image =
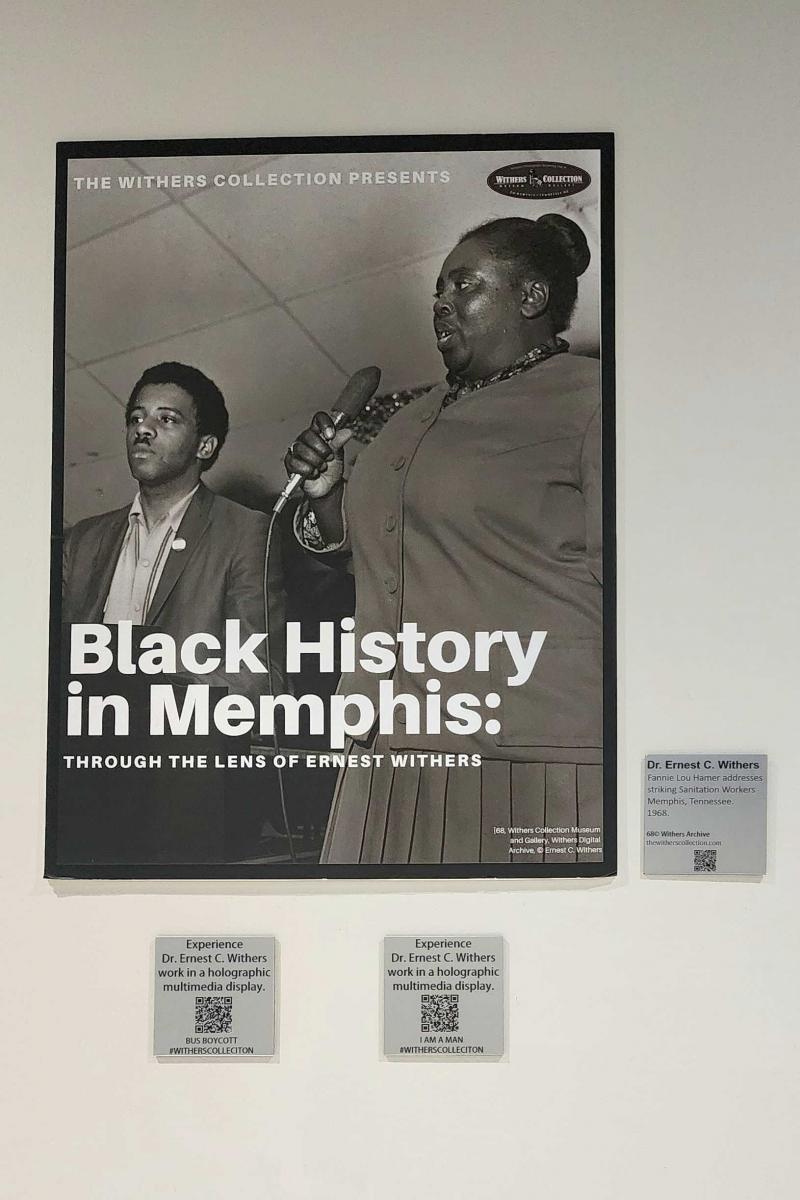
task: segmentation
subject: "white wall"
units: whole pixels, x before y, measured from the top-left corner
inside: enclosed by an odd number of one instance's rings
[[[3,292],[5,590],[2,739],[5,776],[0,871],[7,951],[1,1027],[9,1058],[2,1122],[8,1197],[100,1200],[157,1197],[393,1198],[530,1194],[559,1198],[781,1200],[796,1195],[798,1075],[798,877],[797,548],[796,274],[796,8],[789,0],[756,7],[742,0],[501,3],[305,4],[4,1]],[[49,477],[53,143],[59,138],[378,132],[559,131],[613,129],[618,135],[618,304],[620,523],[620,878],[607,885],[99,885],[55,888],[42,881]],[[511,950],[510,1054],[505,1064],[384,1064],[378,1054],[378,943],[385,932],[503,932]],[[766,751],[772,756],[768,877],[752,883],[642,881],[638,868],[640,760],[652,748]],[[274,932],[281,942],[280,1061],[270,1066],[243,1062],[157,1064],[149,1058],[149,963],[156,933]]]

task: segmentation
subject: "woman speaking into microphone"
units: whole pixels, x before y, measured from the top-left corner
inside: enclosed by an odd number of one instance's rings
[[[284,457],[288,473],[302,476],[305,499],[296,517],[296,534],[309,551],[349,558],[356,583],[355,634],[397,630],[411,621],[429,638],[438,632],[517,631],[526,646],[532,631],[547,631],[535,668],[521,686],[508,686],[514,671],[502,642],[492,648],[489,674],[468,667],[434,681],[397,665],[394,692],[424,697],[470,692],[488,704],[478,733],[408,733],[398,704],[393,732],[364,739],[376,755],[371,767],[344,768],[337,782],[321,862],[333,864],[406,864],[589,861],[599,850],[537,844],[534,829],[571,826],[596,830],[602,819],[602,615],[600,366],[596,360],[571,353],[564,338],[590,253],[580,226],[556,213],[535,219],[513,218],[490,221],[465,234],[444,261],[435,289],[433,328],[447,379],[399,411],[358,457],[348,482],[343,479],[343,446],[351,434],[321,411]],[[359,669],[343,678],[340,690],[376,697],[379,677]],[[531,831],[530,845],[509,841],[510,826]]]

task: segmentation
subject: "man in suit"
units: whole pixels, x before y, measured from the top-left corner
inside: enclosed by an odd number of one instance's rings
[[[265,633],[264,568],[267,517],[209,491],[201,482],[201,474],[215,463],[228,431],[228,414],[220,388],[197,368],[166,361],[147,369],[136,383],[126,406],[126,446],[129,468],[140,489],[130,506],[83,520],[69,530],[65,538],[63,619],[68,623],[129,621],[168,632],[179,643],[192,633],[204,632],[223,639],[226,619],[240,620],[240,642],[253,633]],[[248,695],[254,701],[269,687],[273,693],[283,692],[284,601],[278,565],[273,561],[269,584],[272,678],[247,672],[232,674],[221,671],[197,677],[199,682],[226,686],[231,693]]]
[[[228,433],[228,413],[219,387],[196,367],[166,361],[147,369],[136,383],[126,406],[126,445],[128,464],[139,489],[131,505],[78,522],[65,536],[62,615],[66,624],[129,622],[168,634],[179,644],[192,634],[203,633],[224,640],[226,620],[239,620],[240,645],[251,635],[266,633],[264,587],[267,517],[207,490],[200,477],[216,460]],[[202,862],[243,857],[255,851],[269,791],[262,776],[205,770],[155,771],[64,774],[60,787],[60,848],[66,862]],[[216,671],[191,678],[182,673],[178,681],[212,685],[212,704],[222,689],[247,696],[257,707],[261,694],[284,692],[285,604],[277,555],[271,554],[269,586],[270,673]],[[238,740],[174,737],[169,746],[156,745],[141,729],[126,742],[125,750],[189,752],[247,750]],[[151,677],[124,676],[116,682],[140,707]],[[104,747],[94,738],[81,749],[120,751],[113,737]],[[263,641],[256,656],[268,665]]]

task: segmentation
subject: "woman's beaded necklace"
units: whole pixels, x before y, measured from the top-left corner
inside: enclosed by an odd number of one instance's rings
[[[566,340],[556,337],[556,346],[542,345],[530,350],[506,367],[484,378],[470,381],[457,377],[448,376],[449,389],[443,400],[443,406],[447,406],[459,398],[492,384],[507,380],[532,368],[542,362],[569,349],[569,344]]]

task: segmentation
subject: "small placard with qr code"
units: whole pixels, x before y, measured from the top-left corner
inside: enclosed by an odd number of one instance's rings
[[[646,758],[644,768],[643,843],[643,874],[705,879],[735,876],[763,876],[766,871],[766,828],[767,756],[759,753],[655,753]]]
[[[197,935],[192,937],[160,937],[156,939],[154,969],[154,1055],[174,1059],[265,1058],[275,1054],[275,938],[267,936]]]
[[[383,993],[384,999],[383,1042],[385,1056],[394,1059],[435,1059],[451,1061],[501,1058],[505,1045],[505,956],[503,939],[499,936],[452,935],[393,936],[384,939]]]

